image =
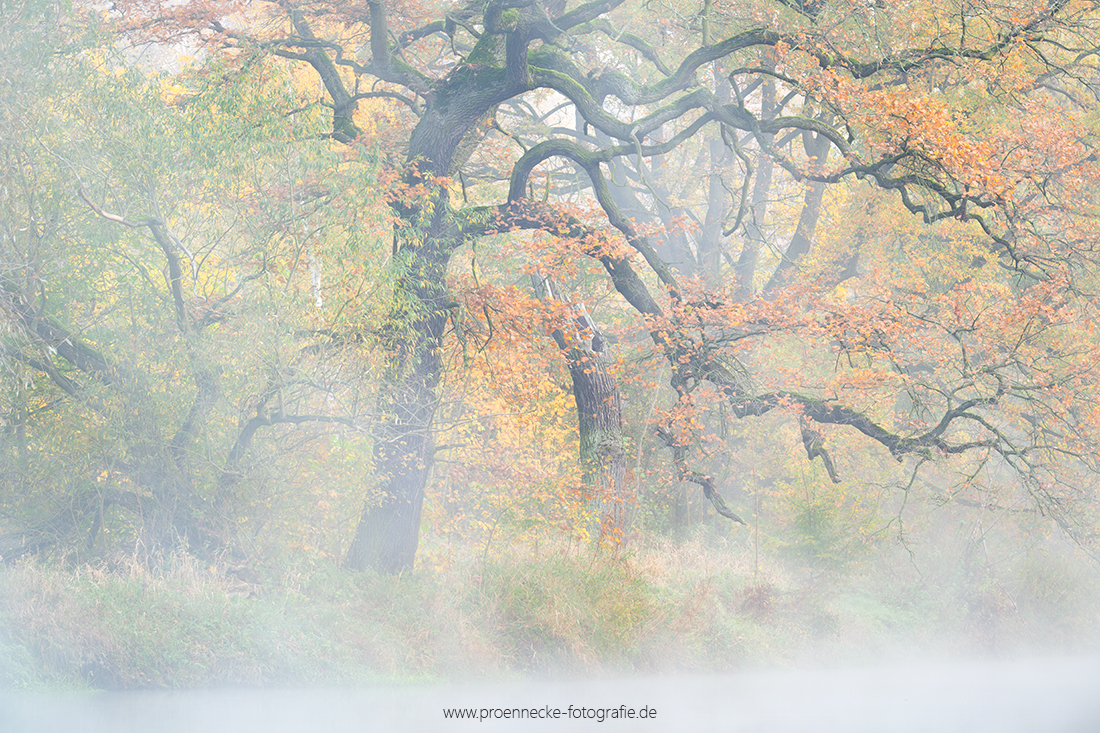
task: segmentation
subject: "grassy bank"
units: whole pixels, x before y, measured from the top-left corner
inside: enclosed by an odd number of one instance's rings
[[[742,666],[801,663],[840,664],[907,654],[1004,654],[1024,650],[1077,651],[1095,645],[1100,595],[1093,577],[1054,556],[1022,556],[1000,579],[986,583],[917,575],[885,562],[839,576],[774,566],[756,568],[744,548],[655,542],[624,553],[603,553],[565,544],[523,546],[393,578],[349,573],[324,563],[268,568],[246,583],[218,565],[205,565],[187,557],[170,558],[154,570],[125,559],[109,565],[69,567],[30,561],[0,571],[0,686],[19,688],[170,688],[218,685],[334,685],[529,674],[580,675],[722,670]]]

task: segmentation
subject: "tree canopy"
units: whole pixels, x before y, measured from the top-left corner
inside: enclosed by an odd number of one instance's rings
[[[1044,515],[1086,546],[1095,533],[1095,474],[1098,437],[1096,117],[1100,20],[1092,3],[860,2],[773,0],[733,3],[498,1],[433,5],[402,2],[159,3],[124,0],[105,11],[29,3],[3,31],[18,69],[5,74],[3,348],[12,450],[7,458],[32,477],[31,454],[50,460],[51,439],[84,462],[68,468],[66,522],[76,525],[114,503],[139,516],[147,545],[215,546],[228,542],[249,500],[234,487],[260,465],[255,438],[269,431],[268,455],[299,439],[367,442],[371,455],[340,495],[365,502],[345,558],[349,566],[397,573],[415,562],[426,488],[449,452],[466,456],[449,480],[505,482],[534,517],[555,496],[572,522],[581,514],[565,495],[539,489],[538,465],[577,450],[584,484],[574,496],[597,501],[604,529],[624,530],[641,440],[658,440],[678,479],[698,485],[718,513],[741,523],[733,444],[762,425],[779,455],[791,444],[831,482],[855,481],[898,463],[903,492],[936,466],[954,465],[960,477],[939,488],[955,498],[982,469],[998,479],[996,502]],[[496,410],[542,416],[509,437],[463,427],[463,414]],[[578,444],[562,443],[560,420],[564,379],[569,383]]]

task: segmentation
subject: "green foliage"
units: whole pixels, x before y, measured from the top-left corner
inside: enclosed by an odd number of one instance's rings
[[[1005,580],[1006,591],[1012,595],[1016,623],[1025,629],[1031,645],[1037,648],[1052,648],[1067,652],[1075,651],[1082,642],[1081,630],[1092,625],[1100,614],[1095,599],[1100,587],[1100,581],[1091,570],[1061,553],[1034,551],[1028,553],[1016,562]]]
[[[388,36],[403,38],[400,57],[363,62],[364,17],[316,13],[301,56],[286,50],[284,6],[248,18],[231,37],[185,14],[142,24],[146,3],[121,3],[111,11],[161,39],[162,65],[131,52],[83,7],[33,0],[0,11],[0,553],[28,553],[52,543],[79,559],[183,546],[210,559],[226,548],[271,562],[343,556],[367,490],[425,499],[430,572],[491,558],[514,543],[582,536],[594,522],[575,454],[623,436],[576,435],[562,358],[546,333],[576,332],[580,303],[598,320],[624,386],[645,530],[696,538],[714,510],[698,493],[683,501],[685,478],[722,492],[739,515],[754,514],[753,546],[820,577],[843,578],[904,529],[886,499],[932,457],[956,473],[932,500],[1010,508],[1012,521],[1034,509],[1082,539],[1096,514],[1091,468],[1096,353],[1092,256],[1095,178],[1087,103],[1049,99],[1048,73],[1068,83],[1067,100],[1088,99],[1089,53],[1072,61],[1054,39],[1071,29],[1094,44],[1077,14],[985,19],[987,32],[1007,35],[987,52],[971,31],[954,59],[919,2],[893,19],[873,8],[829,7],[821,21],[767,5],[707,11],[705,36],[753,30],[694,54],[700,18],[628,4],[567,31],[578,43],[549,43],[541,7],[468,9],[447,19],[448,34],[402,35],[420,22],[391,7]],[[503,657],[563,666],[639,644],[639,631],[665,611],[628,564],[595,565],[568,553],[552,562],[536,556],[521,577],[488,567],[484,582],[517,645]],[[1004,580],[967,556],[970,613],[984,622],[1023,607]],[[773,583],[743,587],[723,578],[714,598],[764,620],[787,613]],[[707,604],[698,611],[715,644],[735,655],[757,643],[740,615],[733,622]],[[472,203],[502,203],[506,179],[533,197],[521,205],[539,214],[503,224]],[[1040,611],[1073,616],[1065,594],[1024,573],[1018,582]],[[841,633],[845,615],[827,599],[797,615],[817,635]],[[551,275],[561,293],[556,310],[528,294],[527,275]],[[179,57],[177,32],[206,34],[203,61]],[[377,586],[367,595],[424,598],[429,586]],[[894,606],[852,603],[853,614],[888,620]],[[397,616],[367,605],[359,611],[392,632]],[[416,636],[406,628],[370,642],[392,649]],[[468,279],[456,272],[469,244],[492,230],[480,254],[470,246]],[[512,62],[528,43],[528,63],[502,68],[506,32]],[[109,666],[148,666],[141,649]],[[707,528],[712,545],[745,534]],[[416,516],[402,528],[411,547],[422,527]],[[539,227],[537,237],[502,231],[510,225]],[[413,551],[387,569],[413,569]],[[371,435],[396,437],[377,453]],[[1051,62],[1029,54],[1050,43]],[[121,608],[139,598],[120,586]],[[521,32],[538,24],[545,44]],[[1031,52],[1014,42],[1037,33]]]
[[[904,550],[880,553],[865,572],[806,581],[772,561],[754,569],[751,552],[695,542],[644,544],[628,555],[596,553],[584,544],[513,545],[485,560],[472,555],[445,568],[391,576],[346,571],[329,562],[306,562],[270,569],[246,583],[231,565],[201,563],[184,555],[163,559],[155,570],[131,557],[108,566],[65,568],[42,562],[23,562],[0,573],[0,686],[17,689],[183,687],[222,685],[304,685],[492,677],[533,672],[578,674],[728,670],[749,664],[862,663],[918,653],[956,654],[961,650],[1001,653],[1028,650],[1086,651],[1100,628],[1100,586],[1094,571],[1064,554],[1038,552],[1008,561],[982,588],[950,573],[941,562],[919,575]],[[991,587],[1001,595],[996,616],[973,605]]]
[[[627,663],[643,640],[656,610],[652,590],[627,562],[618,562],[565,552],[548,554],[518,565],[497,560],[484,566],[481,591],[497,603],[501,634],[511,649],[511,655],[523,668],[545,672],[583,671],[586,666],[596,663],[613,667]]]
[[[319,337],[316,333],[358,333],[385,301],[372,255],[389,244],[381,235],[371,154],[341,150],[321,137],[322,111],[297,107],[293,78],[263,59],[242,59],[229,67],[214,63],[169,77],[145,71],[85,34],[83,54],[62,53],[42,39],[42,64],[13,68],[6,80],[15,86],[48,77],[52,84],[6,103],[0,113],[10,134],[0,141],[0,205],[5,221],[0,243],[0,410],[6,425],[0,437],[0,533],[41,523],[61,544],[99,551],[181,538],[192,546],[236,542],[237,524],[250,520],[275,526],[302,507],[265,494],[264,473],[300,467],[318,425],[351,424],[365,382],[354,373],[370,364],[361,351],[364,339]],[[280,419],[263,423],[257,433],[245,432],[248,417],[266,418],[270,410]],[[359,487],[351,475],[346,486],[330,482],[327,489],[346,496]],[[149,519],[160,512],[171,529],[154,530]],[[369,445],[354,447],[349,467]],[[331,474],[330,466],[295,475]],[[27,44],[26,28],[12,31]],[[69,341],[77,358],[61,348]]]
[[[788,555],[806,564],[813,569],[834,572],[846,570],[851,564],[861,559],[872,547],[867,538],[867,525],[861,526],[854,523],[850,513],[851,504],[832,492],[816,486],[812,490],[798,491],[789,489],[784,492],[789,516],[789,539],[783,550]],[[866,523],[877,522],[877,513],[863,518]]]

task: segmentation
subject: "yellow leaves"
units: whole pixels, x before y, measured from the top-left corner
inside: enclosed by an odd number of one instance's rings
[[[161,86],[161,95],[166,104],[171,105],[177,105],[183,102],[187,97],[189,90],[181,84],[178,83],[165,81]]]
[[[503,533],[533,537],[584,526],[585,496],[581,488],[575,408],[563,357],[547,331],[560,330],[566,340],[582,338],[573,305],[555,301],[540,303],[527,289],[491,283],[499,263],[478,261],[478,279],[456,267],[451,290],[463,304],[454,325],[457,338],[450,340],[446,359],[455,365],[445,386],[442,409],[438,419],[438,443],[449,446],[440,470],[441,487],[427,499],[426,516],[439,533],[485,543]]]
[[[877,146],[876,154],[883,157],[906,152],[937,163],[958,182],[981,191],[1003,191],[1007,186],[1005,178],[997,169],[993,158],[994,146],[989,140],[972,138],[964,132],[963,126],[946,104],[934,98],[912,94],[912,90],[900,89],[867,91],[860,100],[858,116],[872,133],[871,143]]]

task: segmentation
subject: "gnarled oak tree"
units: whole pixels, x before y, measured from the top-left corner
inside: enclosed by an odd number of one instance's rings
[[[969,453],[993,458],[1017,470],[1036,505],[1078,538],[1087,528],[1078,509],[1088,494],[1100,418],[1092,406],[1098,382],[1094,320],[1097,160],[1093,150],[1100,20],[1092,4],[1062,0],[1008,3],[760,0],[746,3],[510,0],[433,5],[408,2],[280,2],[267,5],[125,0],[112,13],[132,39],[178,42],[183,33],[242,66],[259,57],[277,57],[312,72],[330,116],[333,141],[379,149],[392,170],[393,256],[400,266],[386,343],[388,364],[375,453],[380,499],[366,503],[347,564],[392,573],[412,565],[416,552],[448,324],[459,305],[448,288],[448,267],[455,253],[475,239],[516,230],[539,230],[566,241],[599,265],[667,365],[678,407],[657,428],[685,480],[699,484],[720,513],[735,519],[712,478],[692,465],[693,404],[705,394],[724,401],[730,414],[746,420],[782,409],[797,421],[807,457],[838,476],[828,445],[834,431],[855,431],[899,461]],[[596,416],[615,399],[607,387],[585,387],[602,369],[572,369],[579,413]],[[609,342],[593,322],[566,346],[573,364],[600,363]],[[595,226],[563,205],[567,199],[594,201],[608,226]],[[827,248],[824,228],[859,220]],[[892,228],[900,210],[927,229]],[[775,345],[795,340],[800,357]]]

